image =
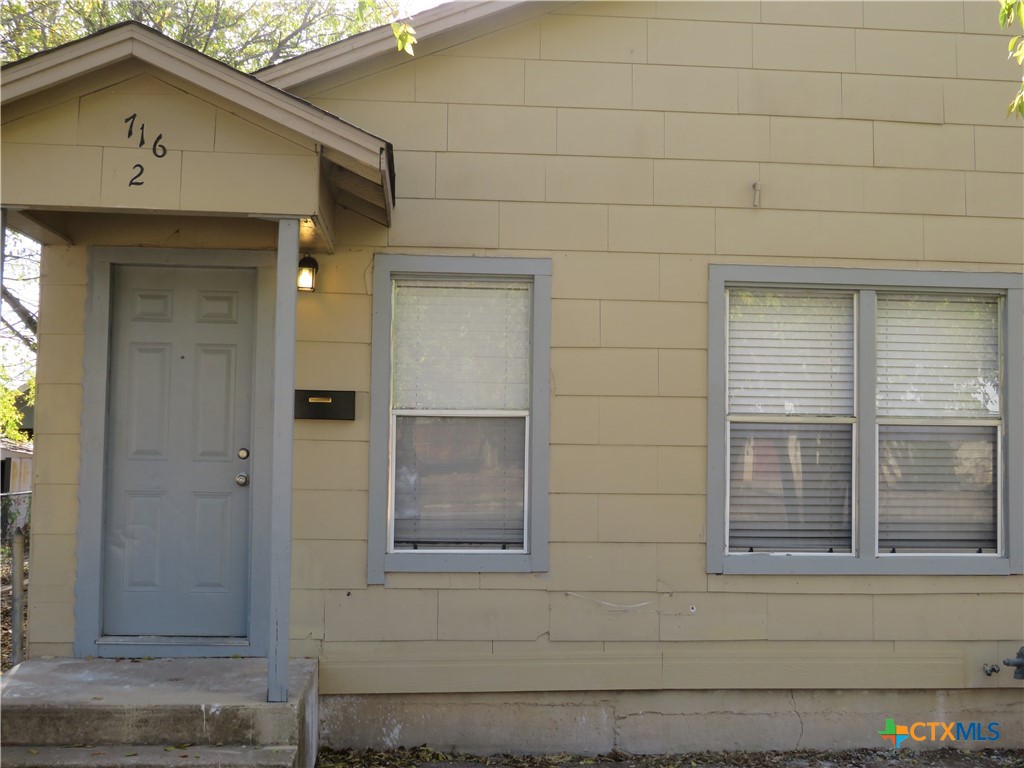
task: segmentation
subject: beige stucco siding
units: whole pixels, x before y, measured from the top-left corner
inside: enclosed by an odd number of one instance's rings
[[[1017,648],[1024,621],[1022,577],[717,576],[705,572],[706,489],[707,277],[710,263],[1020,271],[1024,208],[1020,125],[1002,120],[1016,73],[995,50],[1003,40],[993,20],[960,3],[925,21],[894,4],[582,3],[350,82],[328,78],[299,90],[304,97],[394,141],[399,174],[394,226],[386,233],[367,229],[343,212],[335,226],[343,249],[325,260],[325,292],[300,300],[298,386],[325,387],[335,379],[357,389],[357,423],[349,425],[298,424],[296,449],[316,465],[296,478],[292,653],[319,655],[325,693],[592,689],[1020,686],[1008,676],[985,677],[980,665]],[[369,379],[368,276],[374,251],[547,257],[553,259],[550,572],[543,574],[390,574],[385,588],[364,586],[366,519],[366,479]],[[346,338],[306,340],[326,312],[338,319]],[[335,471],[328,479],[315,455],[327,456]],[[761,182],[760,210],[753,209],[753,182]]]

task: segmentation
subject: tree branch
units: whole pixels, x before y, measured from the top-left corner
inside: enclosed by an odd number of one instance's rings
[[[7,320],[0,318],[0,322],[24,344],[29,349],[33,352],[37,352],[37,344],[36,340],[26,336],[20,331],[9,323]]]
[[[2,287],[2,297],[11,307],[34,337],[38,335],[37,324],[37,317],[23,304],[19,298],[11,293],[6,287]]]

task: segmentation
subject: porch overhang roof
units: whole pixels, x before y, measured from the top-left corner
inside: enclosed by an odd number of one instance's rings
[[[392,144],[300,98],[187,47],[140,23],[124,22],[68,44],[4,65],[0,101],[5,109],[17,102],[58,87],[89,74],[126,62],[136,61],[230,102],[241,110],[257,115],[269,125],[302,135],[314,143],[325,168],[324,176],[340,204],[385,225],[390,225],[395,186]]]

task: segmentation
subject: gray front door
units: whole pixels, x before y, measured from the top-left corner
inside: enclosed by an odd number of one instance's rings
[[[145,267],[115,267],[113,272],[103,557],[103,635],[241,637],[249,634],[250,489],[236,482],[236,475],[248,475],[251,461],[243,455],[250,449],[255,287],[255,270]]]

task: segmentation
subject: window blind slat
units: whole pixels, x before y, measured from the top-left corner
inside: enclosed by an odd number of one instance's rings
[[[730,552],[769,551],[794,552],[850,552],[852,544],[851,486],[852,482],[852,426],[848,425],[732,423],[730,430],[729,547]]]
[[[904,426],[882,425],[879,429],[879,547],[881,552],[995,552],[997,546],[996,427],[946,426]]]
[[[729,292],[728,393],[729,411],[736,414],[849,415],[853,413],[854,346],[853,294],[833,291],[732,288]]]
[[[879,416],[907,415],[937,417],[945,416],[991,418],[999,415],[999,372],[998,298],[957,294],[897,294],[879,293],[877,307],[877,405]]]

